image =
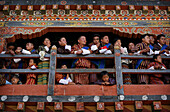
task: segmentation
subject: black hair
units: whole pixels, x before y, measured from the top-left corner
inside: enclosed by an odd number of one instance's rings
[[[94,34],[93,37],[94,40],[94,37],[99,37],[100,39],[100,35],[98,34]]]
[[[100,38],[102,39],[106,36],[110,37],[107,35],[105,35]]]
[[[109,76],[107,71],[103,71],[100,73],[101,75],[102,78],[104,75],[108,75]]]
[[[82,36],[87,37],[83,35],[82,35],[78,37],[78,41]]]
[[[121,39],[116,37],[117,38],[114,38],[113,43],[114,45],[117,40],[121,40]]]
[[[157,54],[153,56],[152,61],[155,62],[155,58],[156,60],[159,55],[160,57],[160,54]]]
[[[58,41],[61,41],[62,38],[66,38],[63,36],[61,37],[60,38],[59,36]]]
[[[157,40],[160,40],[161,37],[165,37],[165,35],[163,34],[161,34],[157,36]]]
[[[7,49],[9,46],[14,46],[15,48],[15,44],[13,43],[8,43],[7,45]]]
[[[19,78],[19,74],[14,74],[12,78]]]
[[[148,34],[143,34],[145,35],[141,35],[141,39],[145,38],[147,36],[151,36]]]

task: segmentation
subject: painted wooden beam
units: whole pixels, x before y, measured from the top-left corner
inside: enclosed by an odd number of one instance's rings
[[[118,111],[123,111],[124,107],[123,106],[123,102],[115,102],[115,110]]]
[[[77,102],[76,105],[76,111],[83,112],[84,112],[84,102]]]
[[[160,101],[153,101],[153,110],[157,111],[161,111],[162,110],[162,106]]]
[[[141,101],[135,101],[135,111],[140,112],[143,110],[143,102]]]
[[[5,108],[5,106],[4,102],[0,102],[0,111],[2,111],[3,112]]]
[[[43,102],[37,102],[37,112],[42,112],[43,111],[44,112],[45,108],[45,103]]]
[[[104,102],[97,102],[97,112],[104,112],[105,108]]]
[[[63,103],[61,102],[54,102],[54,108],[55,112],[62,112],[63,110]]]
[[[18,112],[24,112],[25,110],[25,103],[23,102],[18,102],[17,108]]]

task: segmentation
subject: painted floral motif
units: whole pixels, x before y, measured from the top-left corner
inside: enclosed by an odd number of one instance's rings
[[[159,14],[162,16],[167,15],[167,14],[166,10],[159,10]]]
[[[98,10],[93,10],[93,13],[95,16],[100,15],[100,11]]]
[[[140,16],[142,15],[142,10],[135,10],[134,14]]]
[[[58,10],[58,14],[60,15],[64,15],[65,14],[65,10]]]
[[[126,15],[130,14],[129,13],[129,11],[127,10],[121,10],[120,14],[123,16]]]
[[[46,10],[46,15],[53,15],[53,10],[52,9],[50,10]]]

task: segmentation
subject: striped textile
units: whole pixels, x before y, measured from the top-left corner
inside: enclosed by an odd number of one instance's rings
[[[123,74],[123,83],[126,84],[132,84],[131,77],[131,75],[129,74]],[[126,64],[122,63],[122,69],[129,69],[129,66]]]
[[[47,74],[39,74],[38,77],[37,84],[40,85],[46,85],[47,83]],[[42,61],[44,62],[39,62],[38,64],[38,68],[41,69],[48,69],[49,67],[49,62],[47,61]]]
[[[27,78],[26,85],[32,85],[36,83],[36,75],[34,74],[27,74]]]

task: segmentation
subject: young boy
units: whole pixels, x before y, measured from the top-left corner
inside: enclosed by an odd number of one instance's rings
[[[26,85],[32,85],[36,83],[36,74],[27,74],[27,78]],[[36,62],[35,64],[34,59],[30,59],[29,61],[29,65],[27,69],[33,69],[31,70],[37,69]]]
[[[153,50],[155,53],[156,54],[164,54],[168,56],[170,55],[170,47],[166,45],[166,40],[165,35],[162,34],[157,36],[157,42],[159,42],[152,47],[154,47]]]
[[[18,85],[16,84],[22,84],[22,83],[19,79],[19,74],[15,74],[12,78],[11,80],[12,84]]]
[[[100,35],[96,34],[93,36],[93,42],[90,43],[89,46],[93,54],[94,53],[98,53],[100,51],[98,51],[100,46],[100,42],[99,38],[100,40]]]
[[[101,73],[101,77],[103,77],[94,84],[105,85],[111,85],[115,84],[115,80],[109,77],[108,72],[106,71],[102,71]]]
[[[69,76],[69,74],[56,74],[56,78],[55,78],[57,83],[61,84],[65,84],[74,85],[76,83],[72,82],[72,81]],[[67,69],[67,66],[66,65],[62,65],[61,69]]]
[[[57,52],[59,54],[70,54],[71,52],[71,46],[66,44],[68,43],[67,42],[65,37],[61,37],[58,42],[60,46],[58,47]]]
[[[148,65],[148,69],[166,69],[166,66],[162,63],[162,59],[160,55],[158,54],[156,55],[154,55],[153,58],[153,62],[152,62]],[[164,84],[163,77],[161,74],[154,74],[150,76],[150,83],[153,84]]]
[[[142,40],[142,43],[138,43],[132,50],[134,52],[138,52],[135,54],[140,54],[147,55],[148,52],[150,52],[149,43],[150,45],[150,39],[148,34],[143,35],[141,36]],[[150,62],[150,60],[140,59],[137,61],[136,67],[135,65],[135,69],[147,69],[147,67]],[[148,84],[149,79],[148,75],[144,74],[138,74],[138,83],[141,84]]]
[[[36,54],[37,53],[35,49],[34,50],[34,46],[33,43],[29,42],[26,44],[26,50],[21,48],[22,49],[18,49],[14,52],[18,53],[27,54]]]
[[[114,51],[114,46],[110,43],[109,42],[109,37],[107,36],[103,36],[101,39],[101,43],[99,53],[100,53],[104,54],[102,53],[107,54],[112,54]]]

